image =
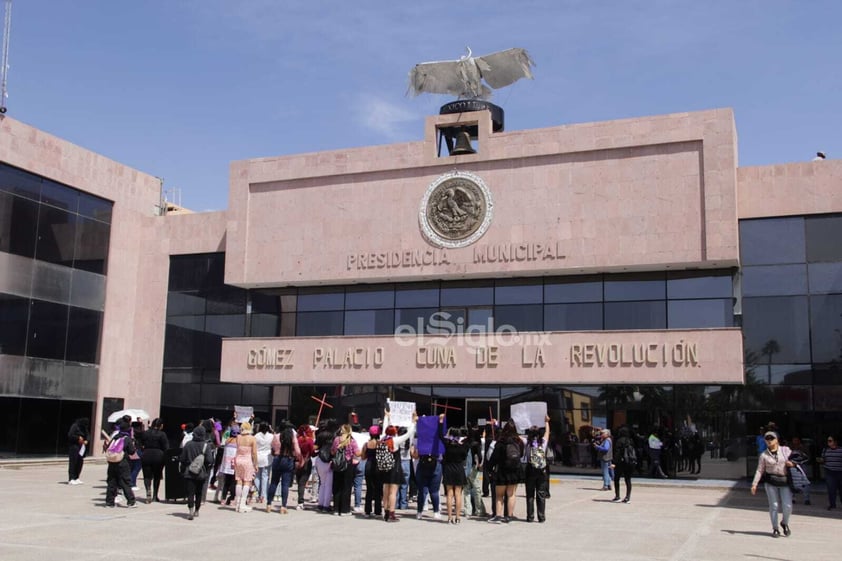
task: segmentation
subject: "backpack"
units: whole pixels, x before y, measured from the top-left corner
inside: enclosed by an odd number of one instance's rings
[[[521,461],[522,454],[517,442],[512,440],[505,444],[505,448],[504,467],[509,470],[519,469]]]
[[[345,454],[345,448],[338,448],[336,452],[333,456],[331,460],[331,469],[334,471],[343,471],[347,469],[348,463]]]
[[[194,479],[205,479],[207,475],[204,461],[205,457],[205,453],[207,446],[207,442],[204,442],[201,453],[194,458],[187,467],[187,475]]]
[[[545,469],[547,464],[546,451],[541,445],[530,446],[528,461],[531,466],[536,469],[541,470]]]
[[[124,457],[124,452],[123,450],[125,442],[125,437],[118,436],[113,439],[109,445],[105,453],[105,456],[108,463],[118,463],[122,461]]]
[[[632,446],[627,444],[627,445],[623,447],[620,458],[622,462],[628,465],[636,465],[637,461],[637,456],[635,448]]]
[[[330,463],[332,460],[331,448],[329,445],[325,445],[319,448],[318,456],[320,460],[326,463]]]
[[[383,472],[388,472],[392,470],[395,464],[394,455],[389,449],[386,441],[378,441],[375,453],[375,460],[378,471]]]

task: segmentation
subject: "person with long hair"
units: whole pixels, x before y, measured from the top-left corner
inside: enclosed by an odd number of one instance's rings
[[[383,484],[383,499],[384,519],[388,522],[399,522],[395,511],[398,487],[404,481],[400,455],[400,448],[405,442],[410,441],[414,437],[416,428],[417,414],[413,411],[412,423],[405,434],[398,436],[397,427],[389,425],[391,414],[387,411],[384,416],[386,423],[385,436],[384,441],[389,451],[394,457],[394,464],[391,470],[381,473]]]
[[[306,488],[312,472],[312,457],[314,450],[314,441],[313,432],[309,425],[299,425],[297,432],[297,438],[300,454],[296,463],[294,476],[297,484],[297,503],[296,510],[304,510],[305,494]]]
[[[256,474],[257,458],[257,443],[255,438],[252,433],[252,425],[248,422],[243,422],[240,427],[241,431],[240,435],[236,437],[237,451],[234,463],[234,468],[236,484],[235,494],[236,508],[237,512],[247,512],[251,510],[246,504],[250,488]]]
[[[352,428],[350,424],[343,424],[340,429],[339,435],[335,437],[331,449],[332,454],[344,454],[346,462],[345,468],[338,471],[332,463],[333,473],[333,502],[335,515],[346,515],[351,514],[351,495],[355,466],[359,459],[360,451],[352,433]]]
[[[626,492],[622,502],[629,503],[632,489],[632,484],[631,477],[636,466],[637,456],[636,447],[631,432],[627,426],[622,426],[618,431],[618,437],[613,447],[613,461],[612,466],[614,470],[614,489],[615,495],[611,502],[620,502],[620,478],[624,480]]]
[[[164,424],[161,418],[155,418],[148,430],[144,431],[142,440],[143,452],[141,457],[143,478],[146,494],[146,503],[150,504],[153,500],[160,503],[159,491],[165,463],[165,453],[169,448],[169,440],[163,429]]]
[[[315,436],[314,449],[315,453],[314,462],[319,482],[318,490],[317,511],[327,513],[331,512],[331,502],[333,495],[333,471],[331,470],[332,444],[337,432],[337,427],[334,420],[329,419],[327,420],[322,420]]]
[[[518,434],[515,422],[511,418],[498,434],[492,457],[492,462],[494,466],[495,500],[495,509],[496,515],[489,519],[490,523],[508,522],[514,517],[517,486],[521,478],[521,460],[524,454],[524,445]],[[500,518],[504,511],[504,499],[506,503],[506,510],[507,514]]]
[[[68,455],[69,462],[68,469],[68,485],[78,485],[83,483],[79,478],[81,473],[90,438],[90,420],[87,418],[78,418],[71,426],[68,432],[68,442],[69,446]]]
[[[382,499],[383,485],[379,470],[376,462],[376,453],[377,447],[380,437],[381,427],[378,425],[372,425],[369,429],[369,441],[362,447],[362,456],[366,458],[365,467],[365,479],[366,489],[364,505],[364,512],[366,517],[376,516],[380,517],[382,513]]]
[[[264,503],[268,506],[267,495],[269,484],[269,473],[271,469],[271,463],[270,456],[272,452],[272,445],[275,436],[270,430],[270,424],[263,422],[258,425],[258,431],[255,437],[258,451],[257,458],[257,471],[255,482],[258,493],[257,503]]]
[[[284,422],[280,427],[272,443],[272,452],[274,457],[272,465],[272,476],[266,503],[266,512],[271,512],[271,504],[274,498],[279,482],[281,486],[281,506],[279,510],[280,514],[287,514],[287,503],[296,462],[300,456],[298,441],[295,437],[293,426],[290,422]]]
[[[537,519],[539,523],[545,522],[546,502],[548,491],[548,486],[546,454],[550,435],[550,417],[545,415],[545,424],[543,428],[532,427],[527,431],[526,454],[527,455],[525,485],[526,491],[527,522],[532,522],[535,518],[535,508],[537,504]]]
[[[445,490],[446,501],[445,508],[449,524],[459,524],[461,520],[461,514],[463,510],[463,489],[467,482],[465,465],[470,447],[470,442],[467,438],[467,429],[450,427],[446,436],[443,431],[445,414],[439,414],[439,437],[444,445],[442,464],[442,479]]]
[[[123,455],[119,461],[109,462],[107,466],[107,487],[105,501],[107,507],[115,507],[118,488],[122,491],[127,501],[126,506],[130,508],[136,508],[135,496],[131,488],[130,479],[130,470],[128,457],[135,451],[134,441],[131,437],[131,427],[129,421],[122,419],[117,426],[117,433],[108,441],[108,450],[117,450],[122,439],[122,449]]]
[[[772,537],[776,538],[780,536],[778,516],[778,511],[782,510],[782,518],[780,526],[786,537],[791,534],[789,523],[792,511],[792,493],[787,480],[787,469],[796,465],[788,459],[792,451],[787,447],[780,444],[777,433],[773,431],[767,431],[764,435],[766,449],[759,455],[758,464],[751,486],[751,494],[755,495],[759,482],[763,480],[769,508],[769,513],[772,525]]]

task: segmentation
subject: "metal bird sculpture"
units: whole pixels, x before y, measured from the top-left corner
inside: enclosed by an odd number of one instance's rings
[[[525,49],[513,48],[483,56],[473,57],[471,49],[466,47],[468,53],[458,60],[426,62],[418,64],[410,71],[409,78],[410,82],[409,90],[414,97],[422,93],[451,94],[463,99],[489,99],[493,89],[502,88],[522,78],[533,78],[531,69],[535,64]]]

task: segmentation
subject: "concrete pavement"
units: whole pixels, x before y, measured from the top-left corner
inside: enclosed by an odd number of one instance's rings
[[[195,521],[187,521],[187,507],[182,503],[141,504],[135,509],[104,507],[105,465],[87,461],[82,476],[85,485],[67,486],[65,464],[35,465],[19,462],[0,466],[0,558],[4,561],[35,561],[60,557],[63,561],[110,559],[173,561],[289,558],[303,560],[333,558],[348,560],[394,557],[402,560],[429,559],[434,556],[491,560],[523,559],[630,560],[705,560],[756,559],[827,561],[838,558],[830,551],[842,526],[840,511],[826,512],[826,496],[814,491],[813,506],[795,505],[790,538],[771,539],[765,494],[750,495],[746,484],[711,479],[691,482],[636,480],[630,504],[610,503],[613,493],[600,491],[600,478],[553,476],[546,524],[518,522],[493,525],[482,519],[464,519],[459,526],[433,520],[429,513],[419,522],[412,511],[399,512],[403,519],[398,525],[359,516],[340,517],[315,513],[309,503],[306,511],[291,510],[287,515],[254,511],[243,515],[209,502]],[[520,485],[516,516],[525,517],[525,499]]]

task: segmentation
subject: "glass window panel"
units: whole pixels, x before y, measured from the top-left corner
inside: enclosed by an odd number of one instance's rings
[[[297,336],[318,336],[343,335],[344,319],[342,311],[333,311],[331,312],[299,312],[297,315]]]
[[[246,305],[246,291],[241,288],[223,285],[211,288],[205,292],[207,303],[207,314],[230,314],[245,313]]]
[[[183,316],[168,318],[165,332],[164,367],[196,367],[202,364],[205,351],[203,334],[204,328],[204,316]]]
[[[816,263],[808,265],[809,288],[811,293],[825,293],[842,292],[842,263]]]
[[[232,406],[241,402],[242,390],[242,385],[221,383],[222,384],[203,384],[201,390],[201,403],[204,405],[211,405]]]
[[[213,288],[214,287],[220,287],[224,285],[225,253],[211,253],[206,256],[208,260],[208,272],[205,281],[205,286]]]
[[[742,303],[745,349],[747,353],[754,353],[760,363],[784,364],[793,363],[806,363],[810,362],[809,325],[807,307],[807,297],[778,297],[744,298]]]
[[[40,195],[42,179],[38,176],[10,166],[0,163],[0,191],[6,191],[36,201],[40,200]]]
[[[790,218],[747,220],[740,221],[740,255],[743,266],[771,264],[796,263],[804,263],[806,256],[805,245],[804,218]]]
[[[206,305],[205,298],[197,292],[175,292],[169,291],[167,299],[167,316],[196,315],[200,315],[204,314]]]
[[[394,314],[392,310],[357,310],[345,312],[344,329],[344,335],[367,335],[390,334],[394,332],[393,320]]]
[[[768,376],[771,384],[792,385],[808,385],[813,383],[812,368],[808,365],[767,365],[758,367],[758,368],[767,370]]]
[[[493,305],[494,290],[492,281],[461,281],[457,282],[442,283],[441,290],[441,306],[472,306]]]
[[[281,304],[281,295],[274,291],[252,290],[248,294],[251,302],[251,309],[252,313],[271,314],[280,314],[282,309]]]
[[[502,329],[520,331],[541,331],[544,329],[543,324],[543,306],[540,304],[532,304],[528,305],[496,306],[494,316],[495,329],[498,330]]]
[[[9,193],[0,192],[0,251],[30,258],[34,257],[37,233],[38,203]]]
[[[666,283],[664,273],[641,273],[617,275],[606,275],[604,282],[605,301],[663,300],[666,295]]]
[[[345,305],[345,309],[350,310],[358,310],[394,308],[395,295],[393,285],[381,285],[383,286],[363,287],[350,287],[346,290]]]
[[[544,331],[572,331],[603,330],[603,303],[571,303],[569,304],[552,304],[544,306]]]
[[[183,255],[170,257],[170,270],[168,287],[170,291],[181,291],[200,290],[205,288],[208,271],[209,263],[207,255],[203,254],[197,255]]]
[[[493,317],[492,309],[490,308],[471,308],[467,310],[468,317],[467,328],[470,333],[476,333],[490,331],[494,329],[492,316]]]
[[[842,224],[842,216],[815,216],[806,218],[805,223],[807,261],[814,262],[842,261]]]
[[[821,365],[813,369],[813,384],[818,385],[833,385],[842,383],[842,371],[839,364],[830,364],[828,365]]]
[[[271,406],[272,396],[272,386],[253,384],[244,384],[242,387],[243,403],[249,403],[256,407],[267,407]]]
[[[706,328],[733,327],[733,300],[729,298],[719,299],[679,300],[672,300],[668,302],[668,325],[670,329],[693,328]]]
[[[91,218],[110,224],[112,216],[113,203],[112,202],[87,193],[79,192],[79,214]]]
[[[430,319],[439,309],[435,307],[419,308],[395,309],[395,331],[406,335],[426,333],[428,328]]]
[[[810,297],[810,324],[812,339],[812,361],[816,363],[823,363],[842,360],[842,295],[815,295]]]
[[[807,272],[806,265],[800,264],[788,265],[760,266],[742,268],[742,290],[743,296],[775,296],[798,295],[807,293]]]
[[[842,408],[842,385],[829,385],[820,387],[814,394],[813,406],[815,411],[824,411],[831,412],[838,415],[838,413]]]
[[[495,288],[495,305],[501,305],[528,304],[541,304],[543,301],[543,284],[541,279],[523,279],[521,280],[513,280],[497,281]]]
[[[202,378],[201,372],[193,369],[186,368],[184,369],[164,369],[162,379],[163,384],[197,384],[201,382]]]
[[[544,286],[544,303],[550,303],[596,302],[601,302],[603,298],[603,283],[601,275],[592,275],[567,278],[547,279]]]
[[[28,316],[29,312],[29,299],[6,294],[0,294],[0,354],[5,354],[23,356],[25,352]]]
[[[433,334],[443,334],[448,335],[458,333],[463,333],[467,322],[467,311],[463,308],[451,308],[444,309],[436,313],[431,317],[429,326],[427,332]]]
[[[344,288],[304,288],[300,289],[298,297],[298,311],[303,312],[332,310],[342,310],[344,307]]]
[[[102,312],[74,307],[70,307],[66,360],[94,364],[98,363],[98,355],[100,332],[102,320]]]
[[[769,386],[772,391],[772,398],[776,409],[786,411],[807,411],[812,410],[813,406],[812,401],[812,388],[809,386],[773,386]]]
[[[605,315],[605,330],[644,329],[666,329],[666,301],[647,301],[645,302],[606,302],[604,311]]]
[[[250,333],[249,336],[254,337],[275,337],[280,336],[281,319],[280,314],[276,315],[266,314],[252,314],[251,319]]]
[[[74,255],[74,268],[85,270],[100,274],[105,274],[110,232],[110,225],[106,223],[79,217],[76,223],[76,245]]]
[[[42,204],[39,210],[38,229],[35,258],[40,260],[54,263],[70,267],[73,261],[73,256],[77,215]]]
[[[28,329],[28,337],[27,356],[61,360],[64,360],[67,334],[68,312],[68,306],[44,301],[32,300],[30,307],[30,317]]]
[[[406,285],[397,285],[395,291],[395,307],[402,308],[412,308],[435,307],[439,306],[439,283],[414,283]]]
[[[667,279],[667,298],[672,299],[715,298],[729,298],[733,296],[733,282],[731,272],[724,271],[707,273],[691,272],[677,272],[669,273]]]
[[[79,191],[74,189],[47,179],[43,179],[42,183],[40,201],[43,203],[75,214],[78,210]]]
[[[208,315],[205,319],[205,331],[209,333],[223,337],[241,337],[245,336],[245,314],[231,314],[229,315]]]
[[[197,384],[162,384],[161,393],[161,397],[162,407],[177,407],[192,408],[196,407],[200,399],[200,391],[203,385]],[[186,416],[177,418],[188,418]]]

